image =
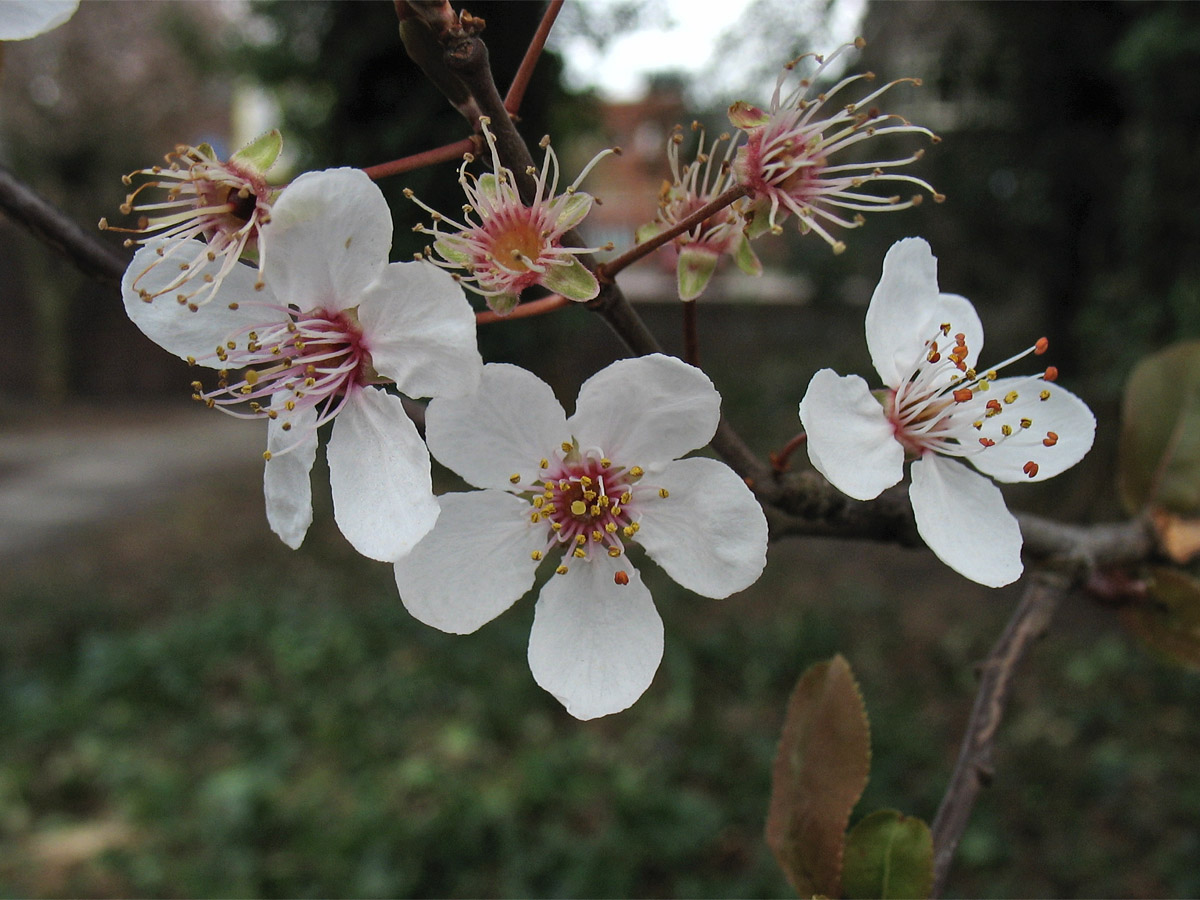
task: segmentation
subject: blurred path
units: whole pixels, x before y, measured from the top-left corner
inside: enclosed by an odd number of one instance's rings
[[[81,526],[93,526],[134,510],[170,500],[180,487],[224,470],[262,465],[261,454],[265,447],[266,429],[262,423],[238,420],[197,406],[140,409],[70,408],[39,415],[29,422],[19,417],[0,420],[0,561],[56,543]]]

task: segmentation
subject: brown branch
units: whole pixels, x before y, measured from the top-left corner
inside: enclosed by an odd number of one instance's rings
[[[682,302],[683,324],[683,340],[684,350],[683,357],[684,361],[696,367],[700,367],[700,355],[697,305],[695,301]]]
[[[656,250],[679,235],[687,231],[728,206],[747,193],[748,189],[739,185],[734,185],[672,227],[643,242],[637,244],[616,258],[596,268],[596,275],[602,282],[611,280],[625,268]]]
[[[453,143],[388,162],[364,168],[363,171],[374,181],[382,178],[418,169],[430,165],[460,158],[465,153],[479,151],[479,138],[472,136]]]
[[[88,277],[119,285],[129,261],[82,228],[51,203],[22,182],[9,170],[0,165],[0,207],[13,221],[26,229],[36,238],[59,252]]]
[[[508,321],[542,315],[570,305],[572,301],[558,294],[553,295],[517,305],[509,313],[502,315],[490,310],[479,312],[475,315],[477,325]]]
[[[1011,618],[981,669],[980,685],[950,782],[932,825],[934,849],[934,877],[931,897],[938,897],[942,893],[954,854],[981,789],[989,785],[993,777],[995,739],[1006,705],[1016,669],[1031,643],[1044,633],[1061,599],[1070,588],[1073,579],[1068,574],[1054,571],[1036,571],[1030,577],[1025,592]]]
[[[563,4],[563,0],[551,0],[536,31],[504,100],[504,106],[512,116],[518,112],[534,70],[543,50],[546,41]]]

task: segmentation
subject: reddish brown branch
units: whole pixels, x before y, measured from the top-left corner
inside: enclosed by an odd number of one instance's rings
[[[519,304],[510,312],[504,315],[500,315],[490,310],[476,313],[476,324],[479,325],[525,318],[546,314],[569,305],[572,301],[558,294]]]
[[[619,272],[728,206],[747,193],[747,188],[736,185],[723,192],[711,201],[672,227],[633,247],[616,258],[596,268],[595,273],[600,282],[611,282]]]
[[[547,39],[563,4],[563,0],[551,0],[534,35],[504,100],[504,105],[510,114],[514,115],[518,112],[534,70],[544,48]]]
[[[415,154],[392,161],[364,168],[364,172],[374,181],[390,176],[418,169],[425,166],[460,158],[465,153],[479,151],[479,139],[475,137],[468,137],[454,143]]]

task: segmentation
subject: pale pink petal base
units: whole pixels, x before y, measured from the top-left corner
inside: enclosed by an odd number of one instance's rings
[[[928,454],[912,464],[910,496],[919,535],[941,561],[970,580],[989,587],[999,587],[1017,580],[1023,572],[1021,558],[1022,537],[1017,521],[1008,511],[999,488],[986,478],[958,461],[932,454]]]
[[[667,498],[652,498],[645,503],[637,539],[650,555],[676,582],[702,596],[721,598],[748,587],[759,577],[766,563],[767,525],[763,510],[743,480],[725,464],[709,458],[691,458],[671,463],[651,481],[668,492]]]
[[[395,563],[395,577],[402,603],[417,620],[452,634],[470,634],[507,609],[532,588],[538,563],[531,558],[531,552],[545,547],[545,529],[532,526],[527,515],[528,503],[504,491],[487,490],[463,493],[450,493],[440,496],[441,513],[436,526],[409,554]]]
[[[904,449],[894,437],[893,427],[886,417],[882,407],[860,376],[838,376],[832,369],[822,369],[814,375],[799,408],[799,415],[807,434],[807,450],[814,467],[837,489],[856,499],[869,500],[900,481],[903,475]]]
[[[566,575],[553,575],[542,590],[536,608],[527,654],[534,680],[563,704],[571,715],[584,720],[619,712],[631,706],[650,686],[663,654],[663,626],[651,598],[638,573],[624,557],[616,559],[601,555],[572,565]],[[618,569],[627,572],[628,583],[620,586],[613,581]]]
[[[363,556],[391,563],[406,554],[434,527],[440,509],[432,492],[429,455],[399,397],[371,387],[356,389],[336,418],[327,449],[335,519],[343,535]]]

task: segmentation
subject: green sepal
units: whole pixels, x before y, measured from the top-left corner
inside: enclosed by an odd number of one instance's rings
[[[556,228],[564,232],[576,227],[589,213],[593,203],[593,197],[589,194],[582,192],[577,192],[568,196],[556,220]]]
[[[511,312],[517,305],[519,301],[519,295],[510,293],[486,296],[486,302],[489,308],[498,315],[503,316]]]
[[[570,265],[552,265],[539,281],[544,287],[574,301],[584,301],[594,299],[599,292],[599,284],[593,273],[572,257]]]
[[[745,233],[748,239],[753,240],[771,231],[769,219],[770,203],[766,200],[761,200],[751,204],[744,214],[747,222]]]
[[[933,840],[928,826],[919,818],[905,816],[896,810],[886,809],[873,812],[857,823],[847,836],[843,860],[842,885],[845,896],[865,900],[885,900],[889,898],[928,898],[932,889],[933,873]]]
[[[642,243],[655,237],[659,234],[666,228],[665,224],[656,220],[641,226],[635,232],[635,242]]]
[[[701,295],[715,272],[719,255],[711,250],[693,245],[689,245],[680,252],[677,267],[678,288],[680,299],[684,301],[692,301]]]
[[[503,199],[503,187],[494,173],[486,173],[478,177],[476,184],[476,190],[492,207],[501,206]]]
[[[434,250],[446,261],[455,265],[464,266],[471,261],[471,254],[461,249],[461,242],[451,237],[444,237],[435,241],[433,245]]]
[[[755,253],[745,233],[741,232],[735,237],[731,253],[736,264],[743,273],[753,276],[761,276],[763,269],[761,262]]]
[[[764,125],[770,120],[770,116],[767,112],[744,101],[737,101],[729,107],[728,114],[729,120],[735,127],[745,130]]]
[[[231,161],[260,173],[266,172],[277,160],[282,150],[282,135],[278,129],[272,129],[249,143],[234,154]]]

